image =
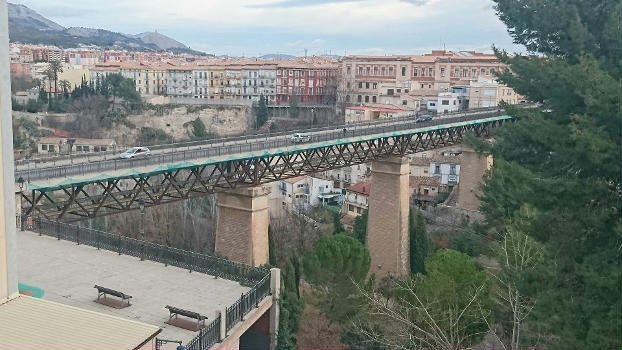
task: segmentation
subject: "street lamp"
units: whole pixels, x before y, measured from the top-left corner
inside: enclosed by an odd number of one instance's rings
[[[21,176],[20,176],[17,181],[20,191],[20,201],[18,217],[20,227],[21,231],[24,231],[24,226],[23,219],[21,213],[21,199],[23,195],[23,189],[25,181],[23,177]]]
[[[138,203],[140,210],[141,216],[140,237],[140,238],[142,242],[143,252],[142,252],[140,260],[142,261],[144,260],[145,240],[144,224],[145,208],[145,203],[143,199],[139,199]]]

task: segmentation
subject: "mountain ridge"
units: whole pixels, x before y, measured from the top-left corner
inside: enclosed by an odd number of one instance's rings
[[[137,34],[126,34],[97,28],[79,27],[71,27],[67,28],[46,18],[27,6],[20,4],[8,3],[9,23],[9,35],[11,42],[18,42],[34,44],[54,45],[64,49],[86,45],[96,45],[104,48],[117,49],[137,50],[170,51],[174,53],[185,53],[201,55],[206,54],[195,50],[172,38],[157,32],[145,32]]]

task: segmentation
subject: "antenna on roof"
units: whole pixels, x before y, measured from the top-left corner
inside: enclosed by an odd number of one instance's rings
[[[304,56],[306,59],[307,55],[307,48],[305,48],[304,51]]]

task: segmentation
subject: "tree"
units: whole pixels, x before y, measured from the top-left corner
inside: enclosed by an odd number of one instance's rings
[[[280,314],[279,321],[279,328],[277,338],[277,349],[282,350],[293,350],[296,344],[296,336],[300,323],[300,317],[302,314],[303,306],[298,294],[299,277],[297,277],[295,265],[292,259],[286,263],[282,273],[283,279],[282,295],[279,301]]]
[[[620,257],[622,237],[622,206],[619,198],[622,176],[622,123],[620,110],[622,37],[619,21],[622,11],[622,3],[612,0],[598,1],[562,0],[529,1],[495,0],[495,9],[516,43],[524,45],[536,55],[511,55],[497,51],[498,58],[510,68],[497,76],[499,80],[530,100],[541,104],[541,108],[530,110],[506,108],[518,121],[501,129],[495,137],[495,142],[488,150],[494,157],[495,163],[485,180],[481,208],[492,227],[500,232],[511,222],[520,222],[516,228],[543,245],[544,268],[531,271],[522,291],[525,296],[538,301],[526,322],[550,334],[546,339],[550,348],[620,348],[622,344],[618,329],[622,328],[622,265]],[[519,221],[516,217],[528,207],[532,214],[525,220]]]
[[[479,270],[467,255],[451,250],[438,250],[426,259],[427,275],[418,274],[409,279],[399,282],[387,301],[377,293],[362,292],[368,303],[366,308],[367,320],[372,320],[375,327],[357,325],[358,331],[372,341],[382,344],[391,349],[441,349],[452,350],[467,349],[481,340],[491,321],[490,283],[484,271]]]
[[[268,119],[268,110],[265,96],[261,95],[259,101],[258,105],[256,109],[256,128],[259,129]]]
[[[192,130],[194,137],[199,138],[206,138],[208,135],[205,124],[203,122],[198,116],[193,122],[192,120]]]
[[[366,244],[367,223],[368,221],[368,211],[369,210],[365,209],[362,214],[355,219],[353,226],[353,236],[363,244]]]
[[[305,255],[303,261],[303,269],[306,280],[320,297],[321,301],[319,307],[330,321],[344,322],[357,313],[362,301],[357,291],[357,285],[368,286],[367,275],[370,267],[371,259],[366,247],[357,240],[344,234],[338,234],[322,237],[315,243],[314,250]]]
[[[61,80],[59,83],[59,85],[63,93],[63,98],[65,99],[69,98],[69,91],[71,88],[71,83],[67,80]]]
[[[290,97],[289,111],[290,117],[293,118],[298,118],[300,111],[298,105],[298,96],[294,94]]]
[[[415,211],[412,207],[409,214],[410,262],[411,273],[425,273],[425,260],[428,254],[429,246],[429,238],[426,231],[426,225],[425,218],[419,210],[415,215]]]
[[[48,73],[48,78],[54,80],[54,94],[57,99],[58,97],[58,74],[63,72],[63,68],[61,62],[57,60],[53,60],[49,62],[49,66],[47,71]]]
[[[524,285],[526,281],[533,272],[542,267],[542,245],[513,227],[509,227],[505,232],[501,233],[499,242],[493,249],[500,264],[500,272],[492,275],[496,286],[494,290],[495,300],[500,307],[497,311],[500,315],[499,319],[504,331],[499,339],[506,349],[519,350],[526,347],[524,340],[529,333],[525,331],[525,323],[537,301],[523,293]],[[491,333],[496,334],[490,324]]]

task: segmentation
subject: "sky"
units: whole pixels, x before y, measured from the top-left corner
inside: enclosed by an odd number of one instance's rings
[[[15,2],[24,4],[45,17],[65,27],[76,26],[91,27],[132,34],[156,30],[197,50],[218,55],[245,56],[250,57],[276,53],[300,56],[306,54],[332,54],[336,55],[353,54],[387,55],[392,54],[421,54],[434,49],[491,51],[492,45],[514,52],[524,52],[523,48],[513,44],[504,24],[496,17],[491,0],[174,0],[23,0]]]

